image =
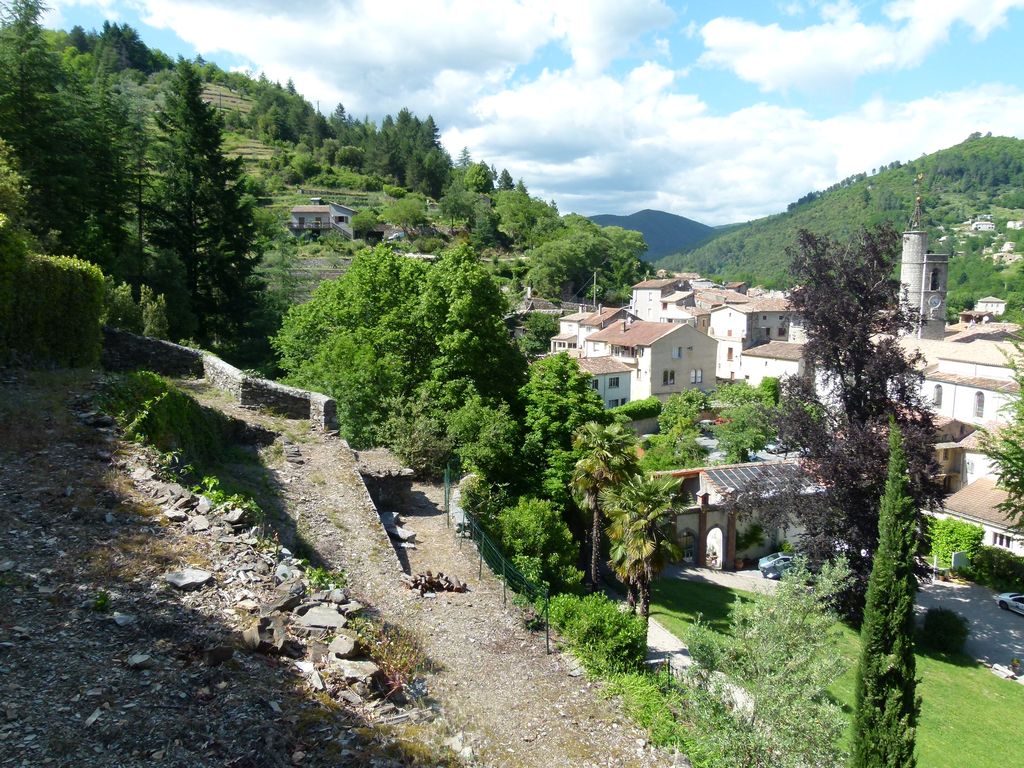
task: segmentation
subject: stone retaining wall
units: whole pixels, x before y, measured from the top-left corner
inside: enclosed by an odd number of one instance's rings
[[[308,419],[314,427],[325,431],[337,429],[336,402],[323,394],[299,389],[249,375],[210,353],[104,326],[104,342],[102,362],[106,369],[118,371],[144,369],[168,376],[185,376],[204,377],[212,386],[229,392],[243,407],[262,408],[293,418]]]

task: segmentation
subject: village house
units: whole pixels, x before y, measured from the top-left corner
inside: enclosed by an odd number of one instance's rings
[[[716,367],[716,378],[724,380],[742,380],[741,359],[745,350],[765,342],[790,340],[790,328],[795,314],[787,299],[757,299],[743,303],[724,304],[711,310],[709,334],[718,344]]]
[[[978,300],[975,306],[975,310],[983,312],[990,312],[995,316],[1000,316],[1004,314],[1007,302],[994,296],[988,296]]]
[[[637,321],[628,318],[616,321],[586,338],[585,358],[611,357],[631,367],[632,375],[629,391],[629,400],[645,399],[654,395],[664,401],[672,394],[695,388],[706,391],[714,388],[713,374],[716,343],[690,325]]]
[[[799,342],[789,342],[771,341],[743,350],[740,354],[740,368],[739,378],[752,386],[757,386],[766,378],[781,379],[788,376],[802,377],[810,374],[804,359],[804,344]]]
[[[315,197],[310,199],[310,204],[296,206],[291,209],[288,229],[294,235],[299,236],[306,233],[318,236],[324,232],[336,232],[349,239],[353,238],[352,220],[357,211],[341,204],[330,202],[325,203],[322,198]]]
[[[615,322],[630,319],[638,319],[626,308],[607,308],[599,307],[597,312],[580,311],[559,318],[559,332],[551,340],[550,353],[578,351],[578,355],[584,354],[585,341],[588,336],[602,329]]]
[[[641,320],[651,322],[662,322],[661,317],[662,313],[666,311],[670,296],[675,296],[673,303],[679,300],[680,295],[689,292],[689,281],[673,277],[646,280],[636,284],[632,288],[632,296],[629,311]]]
[[[578,360],[580,369],[592,377],[591,386],[601,396],[605,408],[613,408],[625,404],[630,401],[630,388],[635,366],[614,357],[608,357],[582,358]]]

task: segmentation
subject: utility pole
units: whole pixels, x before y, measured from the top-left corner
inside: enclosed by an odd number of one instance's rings
[[[596,298],[597,294],[597,272],[596,268],[594,272],[593,283],[593,305],[596,312],[597,304]]]

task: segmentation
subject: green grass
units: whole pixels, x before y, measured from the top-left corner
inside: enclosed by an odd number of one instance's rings
[[[968,657],[918,653],[917,667],[922,705],[917,741],[918,764],[923,768],[1003,768],[1014,765],[1024,765],[1024,744],[1019,737],[1020,714],[1024,712],[1024,686],[1001,680]],[[743,592],[711,584],[674,579],[657,581],[653,590],[651,615],[677,636],[683,637],[698,614],[716,631],[729,633],[729,612],[736,599],[743,599]],[[843,626],[839,639],[842,655],[848,666],[847,672],[833,685],[832,692],[848,713],[852,710],[856,664],[859,651],[859,637],[853,629]]]

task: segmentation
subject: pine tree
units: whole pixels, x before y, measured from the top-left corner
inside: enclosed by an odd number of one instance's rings
[[[254,308],[256,284],[252,276],[258,259],[250,251],[255,230],[251,203],[243,194],[240,161],[222,155],[221,121],[216,111],[202,100],[202,84],[195,65],[180,59],[162,110],[155,115],[158,133],[153,150],[153,167],[157,174],[147,216],[150,243],[173,256],[184,270],[186,288],[190,295],[192,319],[177,313],[170,319],[172,336],[180,337],[193,333],[201,344],[218,344],[237,337]]]
[[[869,581],[861,638],[861,652],[856,682],[852,768],[915,768],[914,748],[920,700],[916,693],[916,667],[913,638],[915,625],[914,610],[916,583],[914,572],[914,554],[917,542],[917,508],[910,494],[901,434],[894,421],[890,423],[888,476],[880,506],[879,543]]]

